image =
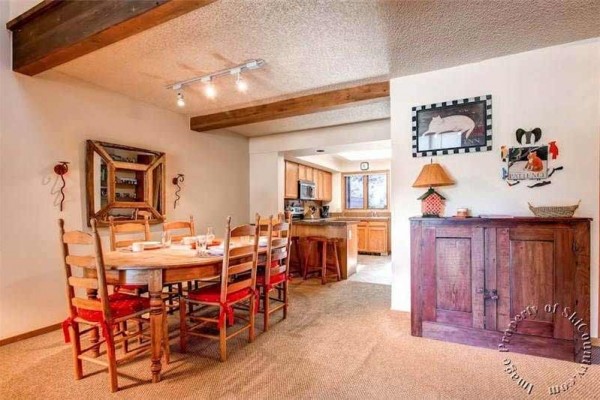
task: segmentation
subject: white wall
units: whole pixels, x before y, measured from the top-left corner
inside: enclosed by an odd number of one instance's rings
[[[447,196],[446,215],[452,215],[457,207],[466,206],[475,214],[498,214],[531,215],[527,207],[528,201],[535,205],[571,205],[583,200],[576,216],[592,217],[592,272],[591,277],[592,335],[598,337],[598,244],[600,147],[600,41],[596,39],[533,51],[443,70],[395,79],[391,80],[391,131],[393,154],[392,168],[393,206],[393,237],[392,252],[394,273],[392,307],[401,310],[410,311],[410,274],[409,217],[419,215],[421,205],[416,199],[424,190],[411,187],[423,164],[430,162],[427,158],[411,158],[411,107],[454,99],[493,94],[493,151],[475,154],[441,156],[436,158],[458,182],[455,186],[442,188],[442,193]],[[558,172],[553,176],[551,185],[531,190],[523,184],[510,188],[501,180],[499,150],[501,145],[517,145],[514,133],[518,128],[541,127],[544,141],[556,140],[561,150],[557,165],[564,165],[566,171]]]
[[[194,214],[199,230],[211,224],[219,234],[223,232],[226,216],[231,214],[237,223],[247,222],[249,191],[248,164],[248,139],[231,134],[215,135],[192,132],[185,116],[166,111],[52,72],[33,78],[13,73],[11,69],[9,31],[3,30],[0,34],[0,247],[0,339],[12,336],[59,322],[65,318],[64,277],[60,258],[57,218],[65,218],[68,229],[85,229],[85,139],[96,139],[163,151],[167,153],[167,219],[179,219]],[[55,177],[51,169],[58,160],[70,161],[70,169],[67,175],[65,211],[61,214],[53,202],[52,187]],[[178,173],[186,174],[178,209],[173,210],[174,193],[171,178]],[[9,3],[0,1],[0,22],[3,26],[8,19]]]
[[[251,218],[257,212],[264,214],[274,214],[284,209],[284,186],[283,153],[299,150],[322,148],[351,144],[384,140],[389,140],[390,130],[390,120],[378,120],[338,126],[285,133],[281,134],[251,138],[249,143],[250,161],[250,199],[249,212]],[[337,195],[334,189],[333,196]],[[278,190],[273,190],[274,186]]]

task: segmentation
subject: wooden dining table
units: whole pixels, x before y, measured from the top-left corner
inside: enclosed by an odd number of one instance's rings
[[[127,250],[113,251],[104,253],[104,259],[107,281],[112,284],[127,285],[148,285],[150,304],[151,363],[152,381],[156,383],[161,380],[162,359],[163,321],[163,285],[219,276],[221,272],[223,256],[198,256],[196,250],[188,249],[181,246],[176,248],[163,248],[138,252]],[[266,248],[260,247],[258,253],[266,253]]]

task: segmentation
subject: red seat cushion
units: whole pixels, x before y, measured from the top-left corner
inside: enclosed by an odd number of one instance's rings
[[[115,285],[115,291],[118,291],[122,289],[124,290],[135,291],[135,290],[146,291],[147,289],[147,285]]]
[[[271,285],[275,285],[285,281],[286,277],[285,272],[283,272],[278,274],[270,276],[270,283]],[[264,286],[265,284],[265,276],[263,275],[258,275],[257,277],[256,284],[260,286]]]
[[[189,292],[188,297],[192,300],[205,302],[218,303],[220,302],[220,284],[216,285],[212,285]],[[252,291],[250,288],[246,288],[235,292],[231,292],[227,294],[226,303],[232,303],[245,297],[252,293]]]
[[[121,293],[116,293],[108,296],[112,319],[119,318],[136,313],[143,310],[150,308],[150,300],[147,298]],[[78,308],[78,316],[86,320],[93,322],[99,322],[103,320],[103,313],[100,311],[90,310]],[[96,301],[101,302],[98,298]]]

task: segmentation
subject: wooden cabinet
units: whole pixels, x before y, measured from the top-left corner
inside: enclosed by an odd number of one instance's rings
[[[284,197],[287,199],[297,199],[298,195],[299,165],[295,163],[289,161],[285,161],[285,186]]]
[[[297,199],[299,194],[298,191],[298,180],[305,180],[314,182],[316,191],[316,200],[327,202],[332,201],[332,175],[330,172],[314,168],[293,162],[289,161],[285,161],[285,190],[284,197],[287,199]]]
[[[314,170],[313,171],[313,179],[315,183],[316,187],[316,200],[323,200],[323,171],[316,169]]]
[[[330,202],[332,199],[332,175],[331,173],[326,171],[322,171],[323,175],[323,196],[322,200],[326,202]]]
[[[368,251],[376,253],[387,254],[388,252],[388,226],[387,222],[368,222],[368,236],[367,245]]]
[[[313,181],[313,168],[302,164],[298,164],[299,168],[299,179],[302,180]]]
[[[382,221],[361,221],[358,225],[358,252],[387,254],[389,253],[388,242],[388,238],[389,226],[388,222]]]
[[[428,219],[416,218],[411,220],[411,329],[413,336],[420,336],[499,349],[500,343],[511,351],[570,360],[580,360],[586,351],[572,323],[562,312],[568,306],[568,316],[574,311],[589,327],[590,315],[589,291],[590,243],[589,232],[591,220],[580,218],[561,219],[537,218],[490,219]],[[502,337],[516,315],[529,315],[517,323],[509,343],[502,343]],[[557,312],[546,312],[544,308],[548,304],[559,304]]]

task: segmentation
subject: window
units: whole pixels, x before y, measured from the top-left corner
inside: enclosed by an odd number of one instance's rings
[[[379,172],[381,173],[349,174],[343,175],[344,181],[344,208],[350,210],[362,210],[366,209],[379,210],[386,210],[388,207],[388,176],[387,172]]]

